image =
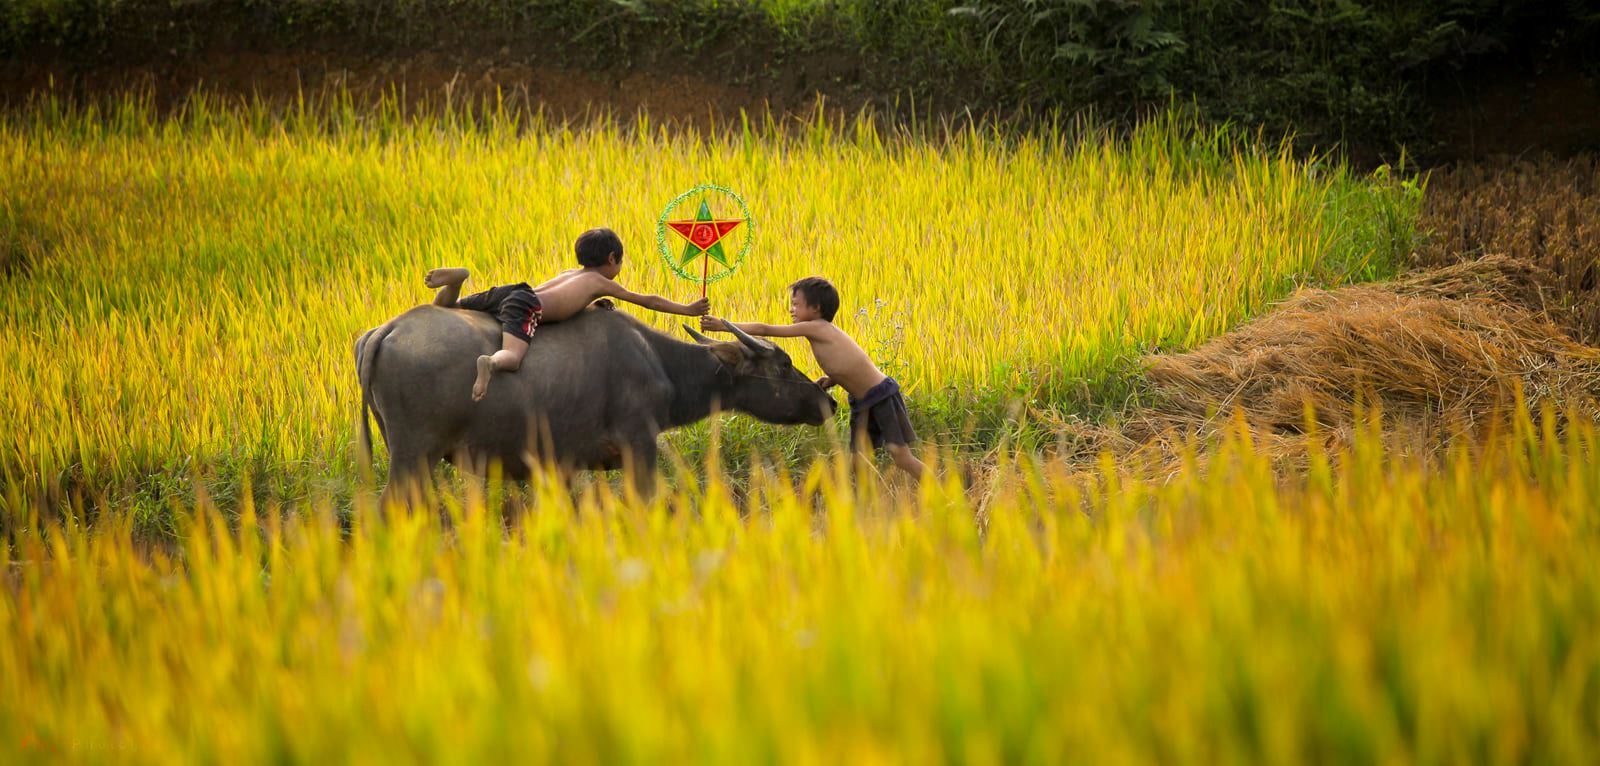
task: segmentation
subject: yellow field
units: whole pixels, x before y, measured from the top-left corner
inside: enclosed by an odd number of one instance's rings
[[[738,189],[754,211],[760,233],[745,270],[712,287],[714,313],[738,319],[783,321],[789,281],[815,273],[832,278],[845,296],[839,321],[901,379],[924,434],[948,444],[980,408],[998,422],[1007,402],[1082,409],[1143,350],[1195,342],[1234,324],[1302,281],[1369,277],[1386,269],[1410,237],[1415,198],[1385,178],[1363,179],[1168,119],[1116,141],[1089,130],[1010,138],[982,130],[946,130],[933,137],[881,136],[871,120],[702,135],[633,123],[576,130],[497,117],[470,124],[456,114],[410,119],[325,105],[277,118],[264,109],[221,108],[201,100],[178,119],[160,120],[135,102],[91,115],[47,103],[4,119],[0,140],[8,296],[0,321],[0,406],[10,417],[0,437],[0,464],[15,477],[105,487],[222,464],[259,474],[348,477],[356,389],[349,349],[358,333],[431,296],[421,276],[434,265],[467,265],[476,275],[467,288],[542,278],[573,264],[572,240],[588,226],[610,225],[629,247],[622,281],[687,301],[699,288],[670,274],[654,250],[656,217],[676,193],[703,181]],[[794,348],[803,370],[816,374],[808,352]],[[678,317],[646,317],[675,333]]]
[[[1581,422],[1560,439],[1526,421],[1476,454],[1457,452],[1430,470],[1365,443],[1283,484],[1247,443],[1230,442],[1209,469],[1151,485],[1108,469],[1084,479],[1030,461],[1002,466],[977,505],[954,484],[927,483],[917,499],[889,499],[872,479],[852,481],[841,464],[819,464],[799,478],[755,476],[748,506],[734,506],[722,484],[684,486],[648,508],[619,502],[600,484],[574,502],[564,487],[540,484],[516,496],[532,510],[511,531],[469,499],[448,532],[427,512],[386,521],[365,508],[347,540],[326,508],[284,515],[245,507],[237,535],[210,509],[191,516],[178,548],[151,557],[130,544],[127,516],[85,529],[31,523],[4,555],[10,586],[0,590],[0,762],[726,762],[1463,763],[1588,762],[1600,746],[1600,524],[1600,440]]]
[[[0,117],[0,408],[0,762],[560,762],[1588,763],[1600,747],[1600,430],[1581,416],[1516,419],[1501,432],[1439,451],[1390,448],[1377,428],[1357,429],[1350,450],[1285,463],[1239,427],[1156,479],[1104,457],[1094,471],[1018,448],[1018,433],[1119,402],[1140,352],[1190,345],[1233,326],[1297,285],[1382,277],[1412,245],[1419,188],[1382,171],[1368,178],[1167,118],[1118,139],[1085,128],[1016,135],[972,129],[881,135],[869,120],[699,134],[630,122],[574,130],[497,114],[482,122],[326,104],[283,115],[197,103],[168,120],[131,101],[107,113],[72,112],[50,102]],[[421,274],[439,264],[471,267],[475,286],[537,279],[570,265],[572,237],[592,225],[615,227],[629,248],[624,282],[688,299],[698,288],[671,275],[653,250],[655,217],[679,191],[706,181],[743,192],[760,232],[746,270],[711,287],[718,315],[780,321],[793,278],[823,273],[844,293],[840,322],[905,383],[938,477],[913,489],[845,463],[825,435],[727,420],[674,437],[662,492],[650,502],[618,497],[608,481],[502,487],[445,483],[438,507],[388,515],[373,507],[350,450],[356,395],[350,348],[357,333],[430,296]]]

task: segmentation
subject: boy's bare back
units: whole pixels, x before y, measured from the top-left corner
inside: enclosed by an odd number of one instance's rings
[[[634,293],[607,276],[592,269],[568,269],[534,288],[543,306],[543,322],[555,322],[570,318],[600,298],[614,298],[660,312],[694,316],[706,314],[710,308],[705,298],[686,304],[680,304],[659,296]]]
[[[831,382],[842,387],[853,396],[860,398],[886,377],[854,339],[831,322],[818,319],[799,323],[793,326],[805,326],[801,336],[808,340],[818,365]]]
[[[553,322],[570,318],[604,295],[603,290],[606,285],[616,283],[600,274],[579,268],[564,271],[535,287],[534,290],[543,305],[544,321]]]

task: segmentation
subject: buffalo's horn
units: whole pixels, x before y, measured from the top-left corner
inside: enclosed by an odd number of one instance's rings
[[[681,325],[692,338],[699,343],[705,345],[710,345],[716,342],[714,339],[706,336],[692,328],[686,325]]]
[[[738,326],[731,322],[724,322],[726,329],[734,335],[747,347],[751,350],[759,354],[767,354],[772,352],[774,347],[762,341],[757,340],[740,329]]]

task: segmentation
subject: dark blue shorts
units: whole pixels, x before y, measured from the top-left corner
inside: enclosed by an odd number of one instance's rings
[[[460,298],[455,305],[460,308],[494,315],[501,323],[503,331],[528,343],[542,314],[542,302],[527,283],[517,283],[492,287],[487,290]]]
[[[856,450],[863,432],[874,449],[888,445],[914,445],[916,438],[899,385],[893,377],[887,377],[864,395],[859,401],[851,397],[849,401],[851,412],[851,448]]]

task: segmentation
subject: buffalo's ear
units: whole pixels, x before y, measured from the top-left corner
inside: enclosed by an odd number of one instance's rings
[[[709,347],[712,353],[725,365],[737,367],[747,361],[752,354],[738,343],[712,343]]]
[[[686,332],[697,342],[703,345],[714,345],[716,341],[706,336],[687,325],[681,325]]]

